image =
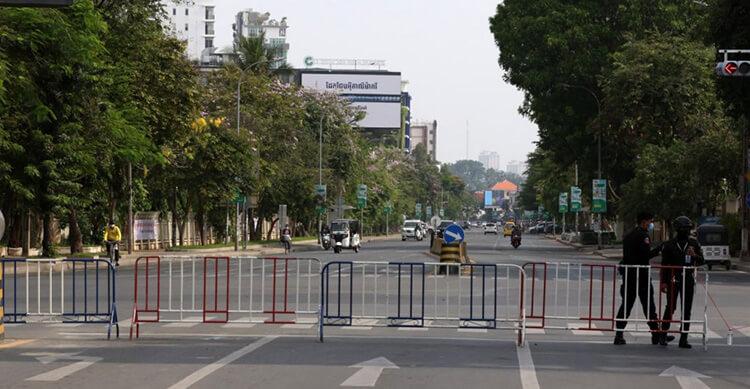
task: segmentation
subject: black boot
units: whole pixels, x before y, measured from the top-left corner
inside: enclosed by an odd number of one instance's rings
[[[626,343],[626,342],[623,336],[623,333],[618,331],[614,339],[614,345],[625,345]]]
[[[680,348],[689,349],[693,348],[692,347],[688,342],[688,335],[684,333],[682,333],[680,338],[679,345]]]

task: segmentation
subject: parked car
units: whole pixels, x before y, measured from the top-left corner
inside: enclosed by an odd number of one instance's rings
[[[496,235],[498,232],[496,224],[492,223],[486,223],[483,228],[483,231],[484,235],[491,233]]]

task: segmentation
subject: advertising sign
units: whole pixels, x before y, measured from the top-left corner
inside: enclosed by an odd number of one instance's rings
[[[571,209],[570,207],[571,212],[580,212],[581,210],[582,205],[581,198],[582,191],[579,187],[572,186],[570,190],[571,196],[571,204],[570,202]]]
[[[592,210],[593,213],[607,213],[607,200],[606,196],[607,190],[607,181],[603,179],[594,179],[593,182]]]
[[[506,192],[504,190],[500,190],[492,191],[488,190],[484,192],[484,204],[485,208],[500,208],[504,206]]]
[[[158,228],[157,221],[152,219],[134,219],[134,236],[136,241],[147,240],[158,240]]]
[[[401,74],[396,72],[350,71],[302,71],[300,75],[300,83],[303,88],[324,92],[337,94],[350,101],[354,110],[365,113],[364,118],[358,122],[359,127],[368,128],[396,129],[401,127]]]
[[[568,193],[560,193],[559,196],[559,212],[564,214],[568,212]]]

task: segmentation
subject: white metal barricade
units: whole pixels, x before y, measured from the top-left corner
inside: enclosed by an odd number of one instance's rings
[[[174,322],[218,323],[259,323],[270,324],[317,323],[319,302],[318,291],[320,272],[320,261],[314,258],[175,256],[138,257],[135,268],[134,291],[134,304],[131,328],[131,338],[135,327],[135,336],[139,336],[139,328],[141,323]]]
[[[525,317],[523,309],[525,274],[520,266],[508,264],[456,264],[409,262],[393,262],[335,261],[325,264],[321,273],[320,338],[322,342],[324,326],[364,326],[509,329],[517,331],[519,344],[523,344],[525,333]]]

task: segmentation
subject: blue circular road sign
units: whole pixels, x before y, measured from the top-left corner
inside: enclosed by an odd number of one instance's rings
[[[444,241],[446,244],[459,243],[463,241],[465,236],[464,230],[457,224],[449,225],[444,231],[443,236]]]

